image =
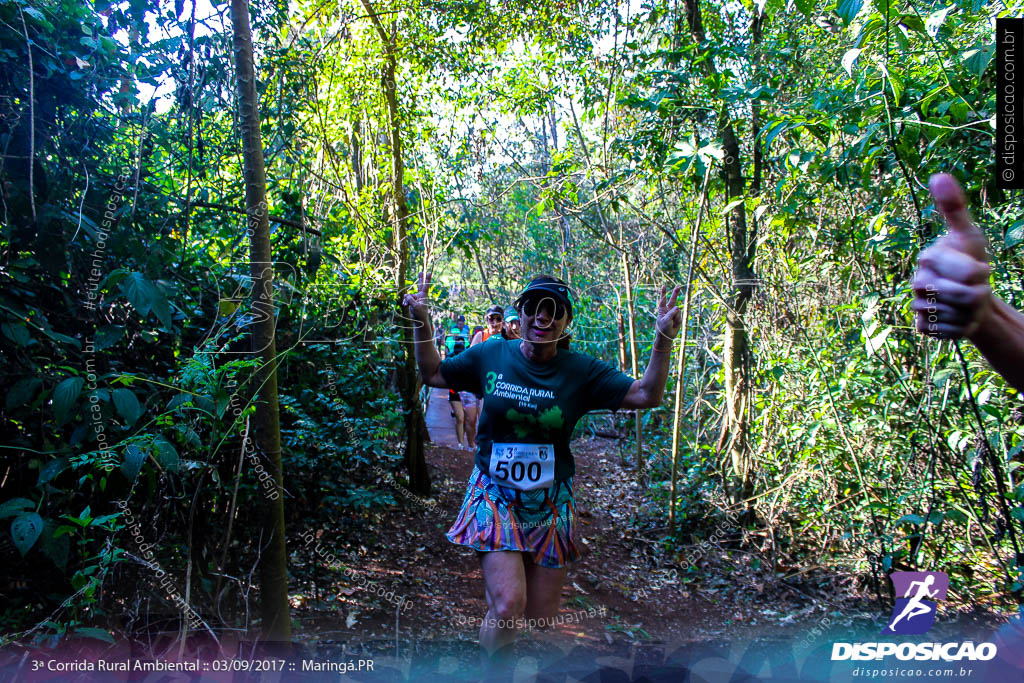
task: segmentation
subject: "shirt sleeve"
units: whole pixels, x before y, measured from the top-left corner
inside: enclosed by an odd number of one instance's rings
[[[585,394],[585,409],[588,411],[606,409],[614,411],[618,410],[635,379],[618,370],[607,362],[591,357]]]
[[[468,348],[464,351],[441,362],[439,370],[449,388],[458,391],[468,391],[478,394],[482,393],[480,374],[483,344],[479,344]]]

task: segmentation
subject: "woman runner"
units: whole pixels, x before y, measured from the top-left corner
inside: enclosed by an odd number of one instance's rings
[[[473,346],[488,341],[488,339],[492,339],[496,340],[502,338],[504,309],[500,306],[496,305],[492,305],[487,310],[485,316],[485,321],[488,326],[474,335],[470,345]],[[476,394],[477,403],[476,407],[478,419],[476,427],[478,433],[479,431],[479,421],[482,415],[483,409],[483,396]]]
[[[469,448],[469,441],[465,439],[465,412],[462,401],[461,394],[466,392],[457,392],[449,388],[448,393],[448,399],[450,404],[452,417],[455,419],[455,425],[458,448],[460,450]],[[453,357],[465,350],[465,346],[461,339],[457,339],[453,346],[453,352],[447,357]]]
[[[456,342],[461,339],[463,346],[467,346],[471,337],[469,328],[465,321],[464,315],[459,315],[457,317],[453,311],[451,323],[447,327],[445,337],[445,346],[449,357],[453,355]]]
[[[435,328],[434,341],[439,353],[443,354],[445,350],[444,341],[445,334],[442,324],[442,318],[435,319]]]
[[[503,339],[520,339],[520,321],[518,316],[514,311],[506,314],[503,329],[501,334]]]
[[[478,429],[478,419],[480,406],[482,399],[480,395],[472,391],[459,390],[458,394],[464,409],[465,420],[464,418],[465,431],[467,442],[467,449],[472,450],[476,450],[476,436]],[[476,338],[484,328],[481,326],[477,326],[470,337]]]
[[[457,357],[441,362],[432,346],[427,301],[430,277],[421,274],[418,291],[405,297],[404,303],[421,325],[416,328],[415,356],[425,385],[482,392],[486,400],[474,465],[460,513],[447,535],[451,542],[477,549],[483,575],[488,610],[480,630],[480,644],[489,655],[514,641],[523,618],[545,620],[556,614],[568,564],[581,556],[571,536],[576,514],[572,481],[575,465],[568,443],[577,420],[589,410],[653,408],[662,402],[673,342],[682,322],[676,302],[678,287],[667,298],[663,286],[657,312],[656,333],[651,359],[641,380],[634,380],[607,363],[584,354],[557,347],[572,319],[573,295],[562,280],[546,276],[534,278],[514,302],[521,320],[522,339],[497,341],[472,347]]]
[[[475,334],[472,339],[470,346],[485,342],[492,337],[496,339],[499,338],[503,328],[503,320],[504,310],[501,306],[493,305],[486,311],[485,320],[487,326],[481,331]]]

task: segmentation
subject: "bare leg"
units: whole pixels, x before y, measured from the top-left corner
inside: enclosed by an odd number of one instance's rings
[[[450,404],[455,414],[457,439],[460,447],[461,447],[464,441],[464,423],[465,417],[462,403],[457,401],[452,401]]]
[[[524,569],[527,585],[527,600],[525,613],[526,619],[548,620],[556,615],[560,606],[562,590],[567,573],[568,567],[556,568],[543,567],[534,563],[530,557],[524,555],[525,563]]]
[[[477,406],[465,407],[465,424],[466,440],[467,444],[471,449],[475,449],[476,445],[476,434]]]
[[[518,631],[515,625],[515,621],[522,618],[527,602],[527,593],[523,554],[516,551],[478,552],[484,579],[488,611],[480,630],[480,645],[488,655],[493,655],[495,651],[514,641]]]

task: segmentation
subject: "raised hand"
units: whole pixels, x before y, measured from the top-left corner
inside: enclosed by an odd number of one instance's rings
[[[411,292],[406,294],[403,300],[403,306],[408,307],[414,318],[421,320],[429,320],[429,312],[427,303],[431,274],[420,272],[418,276],[418,288],[416,292]]]
[[[972,221],[968,213],[964,195],[957,181],[946,173],[931,176],[929,186],[937,208],[944,216],[949,232],[919,255],[919,268],[912,283],[915,296],[912,306],[915,313],[917,331],[933,337],[955,339],[971,335],[982,323],[991,310],[993,298],[989,284],[989,265],[984,234]]]
[[[676,303],[679,292],[681,287],[677,285],[673,289],[670,295],[666,299],[666,292],[667,288],[663,285],[661,289],[661,293],[656,314],[657,319],[656,324],[657,331],[669,339],[674,339],[677,335],[682,323],[682,315]]]

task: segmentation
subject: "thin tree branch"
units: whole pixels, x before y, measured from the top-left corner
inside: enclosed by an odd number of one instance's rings
[[[29,127],[30,137],[29,141],[30,151],[28,162],[29,192],[31,210],[33,222],[35,222],[37,215],[35,202],[34,183],[35,139],[35,107],[34,84],[34,63],[32,55],[33,42],[29,37],[23,11],[19,4],[19,13],[26,44],[28,56],[29,88],[29,104],[30,116]]]

